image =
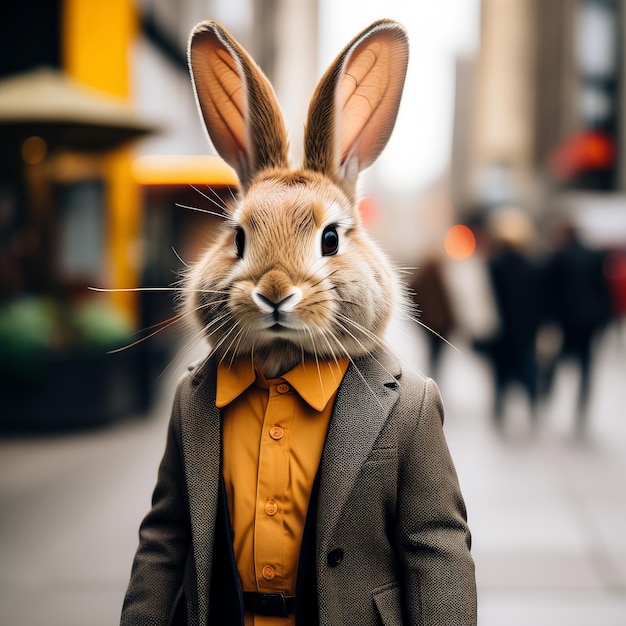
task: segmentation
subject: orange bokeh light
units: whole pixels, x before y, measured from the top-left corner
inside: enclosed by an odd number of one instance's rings
[[[367,227],[373,226],[377,220],[378,216],[378,211],[374,200],[370,197],[364,197],[359,201],[358,206],[359,211],[364,225]]]
[[[444,248],[447,254],[452,258],[458,260],[466,259],[472,255],[476,247],[476,240],[474,235],[470,228],[462,224],[458,224],[451,227],[447,232],[444,241]]]

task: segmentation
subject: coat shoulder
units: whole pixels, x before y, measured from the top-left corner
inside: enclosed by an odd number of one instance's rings
[[[215,410],[215,372],[216,366],[212,358],[205,358],[190,365],[177,382],[174,403],[175,412],[181,420],[188,420],[197,414],[200,418],[211,410]]]
[[[398,386],[399,398],[395,409],[411,415],[417,420],[425,414],[438,414],[442,424],[444,415],[442,398],[438,387],[435,381],[423,373],[412,368],[403,364],[400,376],[398,380]]]

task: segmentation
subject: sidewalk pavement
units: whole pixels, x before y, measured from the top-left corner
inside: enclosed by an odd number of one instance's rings
[[[599,347],[593,386],[587,438],[578,440],[573,433],[578,371],[567,364],[559,369],[553,394],[542,408],[538,428],[532,429],[526,400],[521,392],[509,394],[505,436],[496,433],[491,410],[491,382],[485,362],[470,353],[461,354],[448,349],[439,382],[446,408],[446,432],[468,508],[479,593],[479,625],[484,626],[626,626],[626,535],[623,531],[626,508],[626,337],[617,329],[610,329]]]
[[[440,384],[446,408],[445,430],[468,507],[477,570],[480,626],[624,626],[626,622],[626,485],[626,340],[612,331],[602,342],[595,379],[588,439],[580,442],[571,437],[576,371],[566,367],[559,370],[554,394],[536,431],[530,431],[523,397],[511,393],[505,438],[493,432],[490,411],[490,380],[483,363],[465,349],[462,354],[446,347]],[[51,437],[33,437],[0,441],[0,624],[8,626],[106,626],[117,622],[137,538],[137,527],[147,509],[163,446],[173,387],[165,378],[162,400],[153,416],[123,422],[98,431]],[[422,368],[421,341],[414,328],[403,327],[391,335],[391,344],[411,365]]]

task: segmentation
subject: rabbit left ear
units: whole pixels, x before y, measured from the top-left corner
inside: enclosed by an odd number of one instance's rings
[[[381,20],[374,23],[357,36],[341,53],[320,80],[311,101],[305,133],[305,167],[328,175],[343,188],[349,196],[353,197],[358,173],[373,163],[386,145],[396,120],[408,63],[408,38],[405,30],[399,23],[389,20]]]
[[[206,21],[197,25],[190,38],[188,55],[192,79],[198,105],[208,133],[218,153],[237,173],[241,184],[246,189],[256,174],[265,169],[288,167],[288,148],[287,135],[281,111],[273,89],[264,74],[245,50],[224,28],[214,21]]]

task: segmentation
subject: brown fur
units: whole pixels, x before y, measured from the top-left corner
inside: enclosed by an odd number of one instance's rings
[[[399,306],[400,288],[390,264],[363,229],[353,196],[357,172],[376,158],[387,141],[396,116],[406,64],[406,36],[402,27],[384,20],[369,27],[346,48],[321,80],[311,104],[306,132],[304,168],[293,170],[286,166],[287,143],[280,110],[271,86],[244,50],[218,25],[209,21],[198,26],[190,41],[190,62],[199,106],[209,134],[221,155],[236,169],[242,184],[242,195],[231,209],[231,219],[214,244],[189,273],[187,308],[197,316],[214,351],[222,359],[251,358],[267,377],[282,374],[304,359],[333,359],[365,355],[378,346],[394,307]],[[362,95],[375,104],[371,117],[363,122],[361,99],[349,97],[340,111],[335,108],[337,85],[348,79],[346,71],[358,74],[349,63],[360,63],[358,69],[364,77]],[[339,244],[338,254],[322,255],[323,228],[333,226],[338,230]],[[244,230],[245,246],[240,259],[235,244],[235,228]],[[229,74],[216,84],[217,67]],[[232,63],[224,62],[224,53],[231,55]]]

